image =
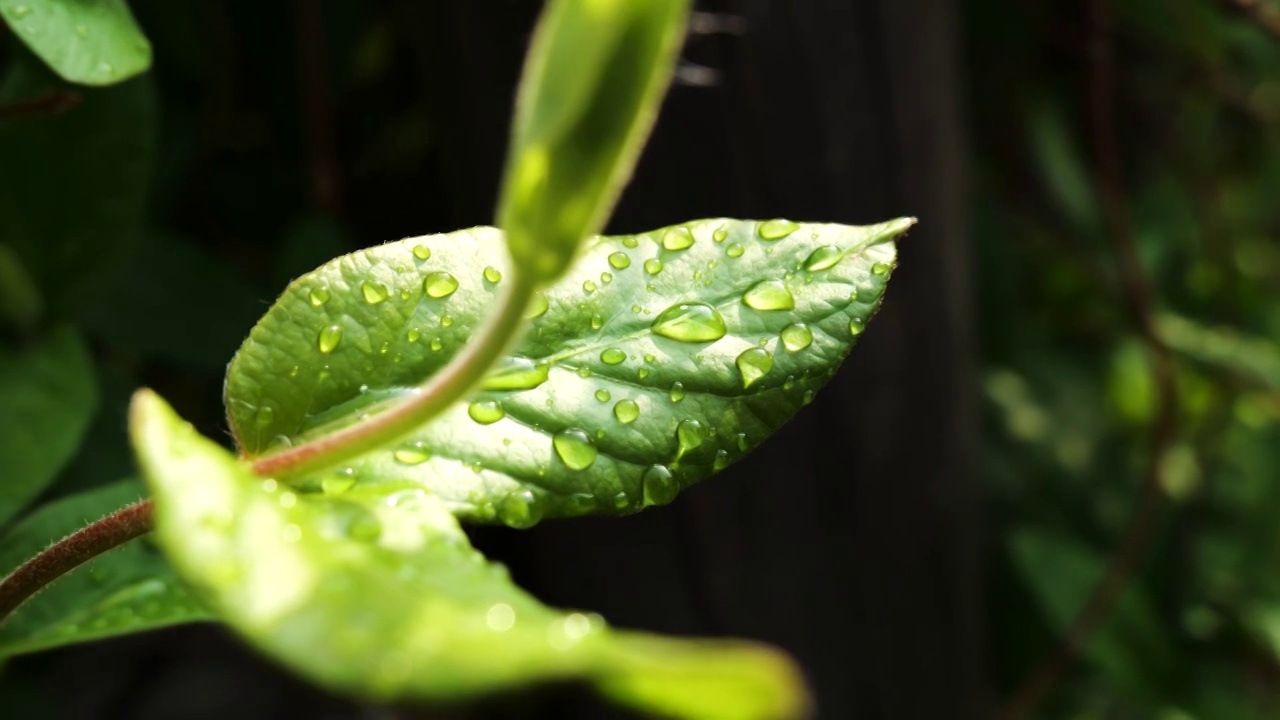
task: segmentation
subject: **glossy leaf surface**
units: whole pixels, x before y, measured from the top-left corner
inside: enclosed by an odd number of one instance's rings
[[[180,574],[204,592],[220,617],[265,652],[323,686],[374,698],[450,699],[544,680],[581,679],[634,706],[686,718],[771,718],[795,716],[805,701],[801,681],[785,658],[761,646],[725,641],[680,641],[612,631],[596,616],[549,609],[510,583],[504,568],[487,563],[474,549],[442,501],[418,489],[379,485],[326,485],[304,493],[253,475],[247,466],[182,422],[159,397],[144,390],[136,395],[130,424],[135,446],[156,500],[156,534]]]
[[[62,327],[24,350],[11,350],[0,347],[0,395],[4,406],[0,416],[0,455],[5,464],[0,485],[0,528],[48,486],[76,452],[97,407],[97,389],[92,362],[82,339],[70,328]]]
[[[68,573],[21,606],[0,625],[0,658],[181,623],[210,619],[203,606],[173,574],[159,552],[136,539]],[[53,502],[30,514],[0,538],[0,574],[6,574],[39,551],[83,526],[86,520],[98,518],[141,498],[144,488],[135,481],[122,482]]]
[[[0,0],[0,16],[17,36],[56,73],[66,80],[85,85],[104,85],[119,82],[144,71],[150,66],[152,52],[150,44],[136,23],[125,0]]]
[[[910,219],[866,227],[711,219],[633,236],[594,239],[567,275],[536,298],[530,330],[472,403],[461,403],[400,446],[373,453],[314,482],[396,485],[429,490],[463,518],[527,526],[543,517],[623,513],[670,501],[681,489],[736,460],[783,424],[830,378],[880,303],[895,258],[893,239],[912,224]],[[353,422],[402,396],[445,364],[475,333],[509,269],[497,230],[476,229],[391,243],[337,259],[291,285],[254,330],[229,367],[225,398],[233,429],[245,454],[255,456]]]

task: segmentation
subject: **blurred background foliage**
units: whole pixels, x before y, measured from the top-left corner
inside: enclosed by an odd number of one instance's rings
[[[1243,0],[1116,0],[1109,5],[1123,210],[1155,296],[1154,328],[1173,355],[1177,434],[1153,459],[1150,439],[1160,408],[1149,353],[1125,300],[1098,172],[1088,101],[1099,40],[1086,4],[970,0],[963,5],[974,246],[984,422],[981,472],[990,507],[986,588],[991,696],[1013,699],[1056,648],[1133,526],[1145,466],[1154,466],[1163,496],[1134,574],[1034,716],[1061,718],[1243,719],[1280,717],[1280,373],[1280,33],[1267,29],[1271,0],[1250,14]],[[404,29],[433,21],[432,3],[134,1],[129,4],[155,49],[151,72],[114,86],[70,90],[0,29],[0,108],[71,91],[74,107],[0,116],[0,394],[18,404],[37,367],[64,378],[64,414],[51,421],[69,443],[56,457],[29,458],[0,438],[0,452],[35,476],[57,477],[38,496],[44,502],[91,490],[116,498],[133,472],[124,430],[124,411],[132,388],[150,384],[210,436],[226,436],[218,395],[224,363],[287,280],[338,254],[399,237],[487,222],[493,208],[453,193],[454,179],[499,164],[503,148],[463,148],[450,141],[460,74],[438,71],[449,63],[505,63],[514,72],[524,48],[500,46],[450,59]],[[38,709],[60,659],[36,655],[7,667],[0,690]],[[537,3],[491,0],[507,25],[530,25]],[[0,495],[0,524],[34,500]],[[0,437],[19,438],[40,428],[15,427],[8,412],[0,418]],[[506,124],[505,107],[490,122]]]

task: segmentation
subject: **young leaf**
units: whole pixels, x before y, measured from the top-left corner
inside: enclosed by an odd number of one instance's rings
[[[13,351],[0,346],[0,398],[4,398],[4,410],[0,415],[0,458],[4,459],[3,479],[0,483],[0,528],[41,492],[74,455],[97,407],[97,390],[92,362],[80,337],[71,328],[63,327],[53,331],[38,343],[21,351]]]
[[[553,0],[546,8],[534,36],[522,78],[497,220],[508,236],[508,248],[520,270],[544,281],[556,278],[568,267],[582,242],[601,228],[634,164],[653,123],[683,38],[689,0]]]
[[[549,609],[511,584],[503,567],[489,564],[474,549],[442,501],[419,490],[382,485],[327,487],[327,491],[298,492],[252,474],[247,466],[182,422],[158,396],[142,390],[135,398],[130,425],[135,447],[155,498],[156,534],[178,572],[206,595],[219,616],[259,648],[324,687],[378,699],[453,699],[545,680],[586,679],[623,702],[684,718],[775,718],[796,716],[805,703],[803,684],[786,658],[764,647],[739,642],[678,640],[612,631],[597,616]]]
[[[0,658],[165,626],[209,619],[206,610],[174,576],[160,554],[139,541],[130,542],[63,576],[19,607],[0,627]],[[144,488],[135,481],[126,481],[70,497],[42,506],[0,539],[0,577],[8,573],[30,557],[91,521],[139,499]]]
[[[783,424],[829,379],[879,305],[894,259],[893,239],[912,224],[908,219],[867,227],[713,219],[634,236],[595,238],[567,275],[536,298],[531,329],[470,404],[457,405],[402,445],[368,455],[315,482],[399,485],[430,490],[463,517],[524,527],[543,517],[628,512],[670,501],[679,490],[736,460]],[[391,243],[334,260],[292,284],[258,324],[229,366],[225,389],[230,422],[243,452],[254,457],[353,422],[402,396],[445,364],[475,332],[509,270],[498,230],[479,228]]]
[[[0,0],[0,14],[15,34],[56,73],[68,81],[86,85],[106,85],[122,81],[146,70],[151,64],[151,46],[137,25],[124,0]]]

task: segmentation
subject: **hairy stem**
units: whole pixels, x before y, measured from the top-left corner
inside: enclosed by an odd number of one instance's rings
[[[153,529],[153,501],[148,499],[125,507],[91,523],[44,549],[0,581],[0,623],[4,622],[21,604],[59,577],[93,558]]]
[[[303,444],[252,460],[252,470],[260,476],[286,478],[331,467],[393,442],[413,431],[463,397],[483,378],[493,364],[517,337],[524,324],[522,315],[535,286],[522,273],[516,272],[504,295],[499,298],[498,306],[474,339],[444,368],[394,406],[363,421]]]

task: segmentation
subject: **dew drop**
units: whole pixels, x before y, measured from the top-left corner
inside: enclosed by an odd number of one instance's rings
[[[718,449],[713,462],[713,471],[717,472],[723,470],[729,463],[729,459],[728,452],[723,449]]]
[[[549,304],[544,294],[540,292],[535,292],[524,315],[525,319],[533,319],[541,316],[548,311]]]
[[[638,242],[635,236],[626,236],[621,238],[621,241],[624,246],[631,249],[634,249],[638,247]]]
[[[811,403],[814,397],[814,390],[807,390],[804,394],[802,400],[802,404],[807,405]]]
[[[295,365],[290,368],[289,374],[289,378],[295,378],[299,376],[300,370],[300,366]]]
[[[443,327],[450,327],[454,324],[454,320],[452,316],[448,315],[443,315],[440,319],[440,325]]]
[[[871,269],[872,275],[882,276],[888,273],[890,266],[884,263],[874,263]]]
[[[413,253],[416,258],[420,260],[428,260],[431,256],[431,250],[424,245],[416,245],[413,249]]]
[[[677,462],[687,453],[700,447],[705,440],[705,432],[701,422],[694,420],[682,420],[677,426],[676,434],[678,446],[676,456]]]
[[[672,384],[669,393],[669,397],[673,403],[680,403],[685,397],[685,391],[682,382],[677,381]]]
[[[601,282],[604,284],[608,284],[612,282],[613,278],[612,273],[608,272],[602,272],[600,276]]]
[[[803,264],[806,270],[813,271],[818,271],[831,268],[842,260],[844,255],[841,249],[833,245],[826,245],[817,248],[807,257]]]
[[[787,237],[800,227],[797,223],[783,219],[775,219],[767,221],[761,223],[758,228],[758,234],[762,239],[772,241],[780,240]]]
[[[602,403],[608,402],[611,398],[611,393],[607,390],[602,388],[595,391],[594,396],[596,400]]]
[[[412,343],[416,343],[420,339],[421,335],[419,328],[415,327],[409,329],[406,334],[408,342]]]
[[[630,266],[631,262],[629,255],[623,252],[616,252],[608,255],[608,263],[614,268],[619,270],[627,268]]]
[[[428,274],[424,281],[424,289],[427,295],[436,299],[447,297],[456,291],[458,287],[458,282],[454,276],[446,272],[441,271],[437,271]]]
[[[656,258],[650,258],[645,261],[643,265],[645,271],[650,275],[656,275],[663,269],[663,265],[661,261]]]
[[[641,367],[638,371],[638,378],[642,380],[647,378],[650,374],[650,369]]]
[[[569,428],[556,434],[553,439],[553,446],[558,456],[567,467],[574,470],[583,470],[591,466],[596,459],[598,452],[587,432],[579,428]]]
[[[651,465],[642,476],[642,486],[644,505],[649,506],[666,504],[672,501],[679,492],[672,472],[666,467],[662,465]]]
[[[727,239],[729,232],[727,228],[722,226],[718,228],[713,232],[712,237],[713,241],[719,243]]]
[[[729,245],[726,251],[726,255],[732,258],[737,258],[743,256],[745,249],[741,244],[736,243]]]
[[[468,415],[472,420],[481,425],[490,425],[500,420],[505,416],[505,412],[501,404],[495,401],[477,401],[471,403],[468,408]]]
[[[622,363],[626,358],[626,353],[618,348],[609,348],[601,352],[600,357],[601,361],[609,365],[616,365]]]
[[[790,352],[797,352],[810,346],[813,339],[812,332],[805,323],[795,323],[784,327],[780,334],[781,340],[785,349]]]
[[[629,424],[635,421],[640,416],[640,410],[639,406],[635,401],[628,399],[618,401],[614,406],[613,413],[618,421],[623,424]]]
[[[365,302],[372,305],[381,303],[387,299],[388,295],[388,291],[385,285],[376,282],[364,281],[361,286],[361,291]]]
[[[578,376],[584,378],[591,377],[592,373],[591,369],[585,366],[581,366],[576,371]]]
[[[603,325],[603,317],[598,313],[596,313],[591,316],[590,323],[592,329],[597,330],[601,329]]]
[[[583,282],[582,286],[585,293],[590,294],[596,291],[597,287],[596,282],[589,280]]]
[[[491,266],[487,266],[483,272],[484,279],[489,283],[496,284],[502,280],[502,275],[500,271]]]
[[[662,237],[662,244],[665,249],[672,251],[684,250],[690,247],[694,244],[694,238],[690,230],[685,225],[666,229]]]
[[[754,309],[764,311],[789,310],[795,307],[794,298],[784,282],[779,280],[764,280],[755,284],[743,294],[742,299],[745,304]]]
[[[339,344],[343,335],[343,329],[340,325],[334,324],[322,329],[319,334],[317,340],[318,349],[325,354],[331,353]]]
[[[320,483],[322,492],[326,494],[339,494],[347,492],[357,484],[357,478],[353,475],[339,474],[325,476]]]
[[[856,337],[862,334],[865,329],[865,324],[861,319],[855,318],[849,322],[849,329],[852,336]]]
[[[773,355],[764,349],[756,347],[748,349],[740,354],[735,361],[743,379],[743,388],[749,387],[771,371],[774,364]]]
[[[393,456],[396,461],[402,464],[411,466],[421,464],[429,460],[431,456],[429,452],[421,441],[416,441],[400,448],[394,451]]]
[[[269,426],[272,422],[274,418],[274,409],[268,405],[262,405],[257,411],[255,417],[256,424],[261,428]]]
[[[319,307],[325,304],[330,299],[330,294],[328,290],[324,288],[313,288],[309,293],[309,302],[314,307]]]
[[[528,358],[520,356],[511,356],[504,359],[492,373],[483,383],[483,390],[528,390],[538,387],[548,379],[549,366],[545,364],[539,364]]]
[[[750,448],[750,444],[746,434],[744,433],[737,433],[735,436],[737,446],[740,452],[747,452]]]
[[[655,320],[652,326],[653,333],[682,342],[708,342],[720,339],[726,334],[725,322],[718,311],[705,303],[681,303],[670,307],[661,313]]]
[[[443,343],[441,337],[434,337],[430,342],[430,346],[431,350],[437,352],[443,349]]]

